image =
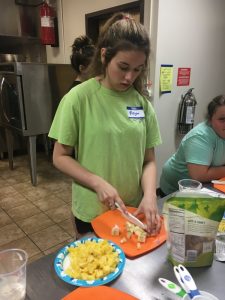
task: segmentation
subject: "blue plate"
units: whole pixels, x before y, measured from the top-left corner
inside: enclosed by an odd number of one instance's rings
[[[73,242],[69,244],[60,250],[57,255],[54,262],[54,267],[57,274],[62,280],[72,285],[87,287],[103,285],[113,280],[119,276],[122,272],[124,268],[125,264],[125,255],[123,251],[119,246],[108,240],[108,243],[114,248],[117,253],[118,251],[119,258],[119,262],[114,272],[113,272],[102,278],[95,280],[82,280],[71,277],[69,275],[65,274],[63,267],[64,261],[66,258],[68,254],[68,248],[71,247],[76,247],[82,243],[84,243],[89,240],[90,241],[94,241],[98,242],[104,240],[100,238],[90,237],[92,238],[84,238]]]

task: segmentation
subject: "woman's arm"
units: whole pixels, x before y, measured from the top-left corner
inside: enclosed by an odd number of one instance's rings
[[[103,203],[113,209],[115,208],[114,203],[115,201],[119,203],[123,210],[126,211],[126,208],[121,198],[120,198],[116,189],[102,178],[91,172],[85,168],[81,166],[78,162],[71,157],[73,151],[73,147],[61,144],[56,141],[54,146],[53,157],[53,163],[59,170],[73,178],[76,182],[96,192],[99,199]]]
[[[216,139],[212,141],[208,133],[203,134],[196,132],[182,143],[184,154],[185,160],[190,177],[201,182],[210,182],[211,180],[218,179],[225,177],[225,166],[221,165],[222,166],[211,166],[212,158],[215,154],[214,153],[214,149],[216,145]]]
[[[197,180],[201,182],[210,182],[211,180],[218,179],[225,177],[225,166],[212,167],[210,166],[201,165],[189,163],[188,162],[187,166],[189,174],[191,178]]]
[[[145,157],[141,182],[143,193],[143,197],[141,202],[135,214],[136,216],[141,212],[145,214],[147,225],[147,229],[150,234],[153,235],[157,234],[160,230],[161,226],[161,221],[160,217],[158,213],[157,203],[156,188],[156,168],[154,148],[150,148],[152,149],[147,149],[145,153]]]

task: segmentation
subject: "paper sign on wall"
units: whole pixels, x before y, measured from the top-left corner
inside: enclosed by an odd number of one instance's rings
[[[190,78],[191,68],[178,68],[177,85],[178,86],[188,86],[190,83]]]
[[[160,72],[160,89],[161,93],[171,93],[172,88],[173,72],[173,65],[161,65]]]

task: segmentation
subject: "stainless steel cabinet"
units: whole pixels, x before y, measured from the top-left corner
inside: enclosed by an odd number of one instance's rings
[[[74,72],[71,65],[61,64],[28,63],[19,62],[5,63],[0,64],[0,124],[5,130],[10,166],[13,169],[13,132],[28,138],[28,144],[31,172],[31,180],[33,185],[37,185],[36,174],[36,137],[39,135],[47,135],[49,131],[56,110],[59,102],[66,92],[67,93],[74,79]]]

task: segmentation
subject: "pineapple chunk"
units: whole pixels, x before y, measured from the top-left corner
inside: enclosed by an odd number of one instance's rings
[[[141,243],[139,241],[137,244],[137,249],[141,249]]]
[[[127,242],[127,239],[125,237],[121,239],[120,242],[122,244]]]
[[[120,234],[120,229],[118,225],[116,224],[115,224],[111,231],[111,235],[114,236],[119,236]]]
[[[138,242],[144,243],[146,240],[146,233],[142,234],[144,233],[142,233],[138,235]]]
[[[132,232],[128,231],[127,230],[127,235],[126,233],[127,239],[130,239],[132,235]]]

